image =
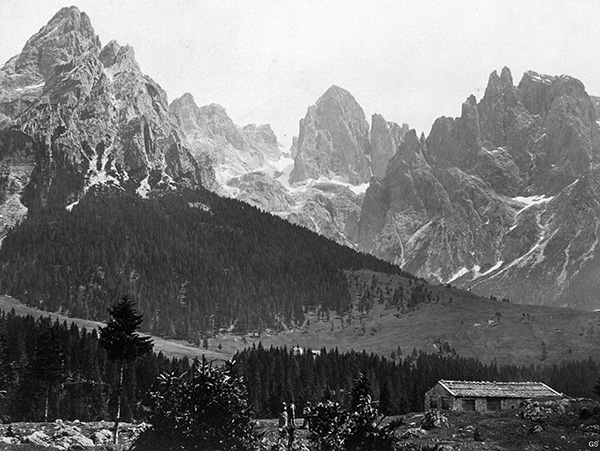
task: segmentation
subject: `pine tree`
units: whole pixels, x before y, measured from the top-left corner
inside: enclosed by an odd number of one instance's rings
[[[49,403],[51,392],[61,380],[63,376],[64,360],[64,353],[61,349],[59,340],[58,327],[52,327],[46,331],[38,338],[33,359],[30,363],[30,371],[33,377],[42,384],[44,392],[44,422],[48,422],[49,410]]]
[[[355,411],[362,402],[363,402],[363,398],[371,401],[370,391],[371,393],[370,383],[368,379],[365,374],[361,373],[355,381],[353,386],[351,390],[351,399],[352,407]]]
[[[118,430],[121,413],[121,408],[124,367],[126,363],[135,361],[137,357],[152,351],[153,345],[151,338],[141,336],[136,332],[143,320],[143,316],[137,313],[131,300],[125,295],[122,300],[114,306],[108,309],[111,319],[106,327],[100,329],[100,346],[106,351],[108,359],[117,363],[118,367],[117,410],[115,419],[114,436],[115,443],[118,443]]]
[[[600,378],[596,384],[593,389],[593,393],[600,397]]]

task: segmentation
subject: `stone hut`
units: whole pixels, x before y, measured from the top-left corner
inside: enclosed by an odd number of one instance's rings
[[[544,400],[561,398],[564,396],[541,382],[506,382],[441,380],[425,394],[425,410],[432,409],[487,412],[518,408],[521,402],[528,399],[535,399]]]

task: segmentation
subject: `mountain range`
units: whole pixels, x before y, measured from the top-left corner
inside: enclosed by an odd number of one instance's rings
[[[598,98],[589,96],[581,82],[569,76],[549,76],[527,71],[516,87],[509,69],[491,73],[483,99],[468,97],[458,118],[439,117],[427,137],[374,113],[369,124],[357,100],[346,90],[333,85],[308,109],[290,150],[282,147],[269,125],[237,126],[220,105],[198,106],[189,93],[169,103],[164,89],[141,71],[132,48],[111,41],[103,47],[86,14],[73,7],[62,9],[0,69],[0,256],[2,290],[31,305],[98,319],[113,296],[128,290],[138,297],[146,318],[145,327],[157,333],[199,341],[198,330],[225,329],[247,330],[296,328],[309,316],[308,309],[332,310],[342,318],[360,303],[346,287],[353,271],[364,269],[406,276],[405,302],[429,286],[416,304],[433,302],[430,282],[457,285],[480,295],[506,297],[513,302],[597,310],[598,241],[600,129],[597,120]],[[307,232],[263,213],[267,212],[329,238],[310,238]],[[260,265],[251,255],[263,257]]]
[[[427,137],[374,114],[369,128],[362,109],[351,94],[336,85],[327,90],[299,123],[299,136],[289,153],[294,160],[285,171],[250,172],[233,179],[233,184],[242,188],[234,195],[360,251],[374,254],[432,282],[452,283],[486,296],[500,293],[515,302],[570,307],[591,310],[598,308],[596,247],[598,240],[598,165],[600,153],[600,130],[597,119],[598,98],[589,96],[580,80],[567,76],[547,76],[528,70],[516,87],[508,67],[491,73],[482,100],[470,96],[463,104],[460,118],[437,118]]]

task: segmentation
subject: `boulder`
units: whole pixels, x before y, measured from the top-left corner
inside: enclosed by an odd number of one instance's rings
[[[113,434],[110,430],[106,429],[102,429],[98,431],[93,432],[92,439],[95,445],[104,445],[112,442],[113,438]]]
[[[447,417],[443,415],[441,411],[435,409],[431,409],[425,413],[425,415],[421,423],[421,428],[425,430],[430,430],[436,428],[448,427],[449,425]]]
[[[64,437],[58,440],[57,439],[57,443],[61,445],[67,449],[73,450],[86,448],[95,446],[95,444],[91,439],[80,434],[76,434],[78,435],[73,435]]]
[[[539,433],[543,431],[543,427],[542,426],[538,424],[539,425],[535,425],[529,429],[529,434],[535,434]]]
[[[427,431],[419,427],[412,427],[408,429],[402,434],[401,438],[405,439],[418,438],[422,438],[428,435]]]
[[[521,418],[536,422],[542,422],[546,421],[549,413],[551,413],[551,409],[541,407],[537,402],[529,400],[521,403]]]
[[[589,435],[596,435],[600,434],[600,425],[594,424],[592,425],[586,425],[588,426],[581,425],[580,428],[584,434]]]
[[[23,442],[33,444],[39,446],[46,447],[50,447],[52,442],[51,438],[43,431],[36,431],[31,434],[23,438]]]

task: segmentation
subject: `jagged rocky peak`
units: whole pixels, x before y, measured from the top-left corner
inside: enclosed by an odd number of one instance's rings
[[[483,144],[487,148],[491,148],[504,146],[507,142],[507,131],[506,122],[510,122],[513,118],[505,121],[507,110],[512,109],[515,113],[515,117],[522,112],[515,109],[524,108],[520,104],[520,97],[515,86],[513,84],[512,74],[508,68],[504,66],[499,77],[495,70],[490,75],[488,83],[483,97],[478,107]]]
[[[179,117],[183,131],[186,136],[191,135],[193,136],[196,130],[200,128],[198,117],[200,114],[199,108],[196,103],[191,93],[185,93],[180,97],[173,100],[169,106],[169,110],[177,116]]]
[[[501,73],[499,76],[497,70],[493,70],[490,74],[487,87],[486,88],[486,92],[493,89],[497,89],[514,88],[512,74],[509,68],[505,66],[501,69]]]
[[[292,142],[290,146],[289,153],[292,159],[293,159],[296,157],[298,150],[298,138],[297,136],[293,136],[292,138]]]
[[[533,71],[526,71],[523,76],[518,86],[518,88],[522,95],[524,105],[529,112],[533,114],[544,115],[549,111],[553,101],[554,95],[554,85],[557,78],[556,76],[543,75]]]
[[[244,150],[244,138],[239,128],[234,123],[232,119],[228,115],[225,108],[215,103],[209,105],[203,106],[198,110],[199,114],[197,116],[199,124],[208,135],[213,136],[222,136],[235,148],[239,150]]]
[[[43,78],[51,75],[56,65],[67,62],[74,58],[84,54],[89,51],[98,52],[101,46],[99,37],[96,35],[89,18],[85,13],[80,11],[76,6],[63,8],[37,33],[29,39],[15,63],[15,71],[22,72],[39,73]]]
[[[73,205],[94,185],[110,185],[133,191],[143,186],[151,188],[170,185],[175,182],[196,185],[211,178],[210,172],[201,167],[181,144],[180,133],[176,117],[169,112],[166,94],[158,84],[141,72],[132,47],[120,45],[113,40],[102,49],[88,16],[74,7],[61,9],[38,33],[28,40],[21,54],[11,60],[0,69],[0,122],[5,117],[18,126],[24,137],[15,141],[19,145],[12,146],[9,155],[0,155],[0,166],[15,155],[25,155],[20,143],[27,143],[36,150],[25,163],[32,169],[27,178],[22,180],[27,196],[23,198],[28,208],[50,205],[57,207]]]
[[[110,68],[123,72],[127,71],[132,72],[139,72],[140,70],[139,66],[135,58],[135,51],[130,45],[120,46],[116,40],[112,40],[103,48],[99,56],[99,58],[102,63],[107,69]]]
[[[472,95],[463,103],[460,118],[437,118],[425,143],[412,132],[408,133],[395,156],[389,162],[385,177],[371,183],[364,200],[359,223],[359,248],[404,265],[405,269],[424,277],[461,284],[485,295],[504,293],[514,301],[588,308],[598,308],[593,289],[598,269],[595,253],[597,249],[600,159],[600,127],[597,122],[599,101],[586,93],[583,83],[569,75],[551,76],[527,71],[516,87],[509,69],[491,72],[484,96],[479,103]],[[373,122],[372,137],[377,126]]]
[[[596,115],[594,105],[585,89],[584,84],[579,80],[573,77],[567,75],[553,76],[541,74],[533,71],[528,71],[524,73],[518,87],[522,94],[525,107],[533,114],[545,115],[555,106],[554,102],[564,96],[578,100],[579,104],[577,105],[590,120],[595,119]],[[590,110],[593,116],[589,116]]]
[[[90,54],[97,55],[100,49],[100,41],[93,28],[87,15],[81,12],[75,7],[61,9],[50,21],[28,40],[20,54],[10,59],[0,70],[0,102],[5,104],[0,110],[0,121],[8,125],[12,124],[12,119],[28,107],[35,98],[39,97],[47,79],[54,75],[56,66],[68,63],[74,59]]]
[[[184,132],[192,135],[200,132],[209,137],[218,136],[224,136],[237,148],[241,149],[243,140],[239,131],[231,119],[227,114],[226,109],[215,103],[208,105],[198,107],[191,93],[186,93],[171,102],[169,109],[182,119]]]
[[[367,157],[370,153],[369,128],[364,112],[353,96],[347,91],[337,86],[332,86],[318,99],[315,105],[308,108],[305,118],[300,121],[300,128],[294,168],[290,176],[290,183],[303,181],[311,178],[316,179],[322,176],[338,178],[349,183],[356,184],[368,182],[370,175],[369,161]]]
[[[265,124],[258,126],[255,124],[249,124],[244,126],[242,130],[245,135],[254,140],[261,143],[277,147],[278,143],[277,138],[270,125],[269,124]]]
[[[250,124],[243,128],[238,127],[228,115],[226,109],[220,105],[215,103],[198,107],[191,93],[186,93],[170,103],[170,110],[180,117],[184,131],[190,139],[200,138],[223,139],[236,149],[243,150],[248,147],[247,138],[272,145],[277,146],[277,139],[269,125],[256,126],[255,124]]]
[[[381,114],[372,114],[371,137],[371,163],[372,173],[375,177],[382,178],[384,177],[389,160],[392,158],[403,141],[410,127],[405,123],[401,126],[393,122],[387,122]]]
[[[482,143],[479,112],[475,96],[471,95],[462,105],[461,117],[454,119],[440,118],[434,124],[427,140],[429,153],[434,160],[446,166],[456,166],[466,171],[471,169],[476,163],[477,156],[481,149]]]
[[[233,177],[237,179],[245,173],[262,168],[270,161],[279,160],[281,153],[277,138],[269,125],[260,125],[250,124],[242,128],[236,125],[222,106],[214,103],[206,106],[198,107],[191,93],[187,93],[170,103],[169,109],[179,118],[185,141],[197,158],[201,155],[208,155],[214,163],[217,179],[222,186],[234,186],[229,183]],[[231,192],[223,192],[229,196]]]
[[[600,159],[600,129],[597,123],[596,109],[582,82],[568,75],[554,76],[541,75],[531,71],[525,73],[519,85],[525,107],[534,116],[539,127],[538,140],[532,150],[536,158],[535,167],[531,174],[530,193],[556,193],[576,180],[588,171],[598,166]]]
[[[600,97],[596,96],[590,96],[590,99],[595,108],[597,117],[600,117]]]

